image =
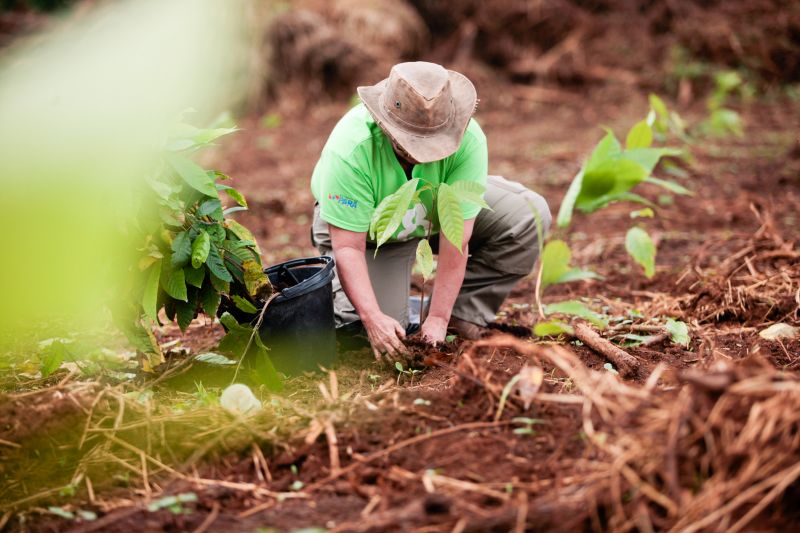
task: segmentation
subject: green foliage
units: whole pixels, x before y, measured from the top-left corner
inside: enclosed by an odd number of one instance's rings
[[[416,264],[421,274],[425,280],[429,279],[432,274],[434,266],[432,249],[427,239],[421,239],[416,250]]]
[[[700,133],[715,137],[725,137],[732,134],[741,137],[745,136],[741,116],[734,110],[724,107],[730,95],[735,91],[742,89],[745,85],[742,78],[737,72],[728,70],[714,73],[715,90],[707,101],[707,107],[709,111],[709,117],[699,125]]]
[[[386,197],[378,206],[375,210],[372,217],[370,227],[370,238],[376,240],[376,254],[380,246],[390,239],[398,228],[415,195],[420,180],[417,177],[408,181],[394,193]]]
[[[549,336],[557,336],[562,334],[573,335],[574,331],[570,325],[561,321],[555,320],[539,322],[533,328],[534,334],[540,337]]]
[[[436,206],[442,233],[445,237],[457,250],[461,251],[463,244],[463,231],[464,227],[459,195],[458,190],[453,188],[445,183],[439,185]]]
[[[670,336],[671,341],[676,344],[682,345],[688,347],[690,342],[690,338],[687,325],[684,322],[675,320],[671,318],[667,320],[665,327]]]
[[[220,322],[227,329],[228,333],[221,341],[218,347],[220,353],[236,359],[245,358],[253,362],[249,377],[256,382],[264,385],[271,390],[278,391],[282,390],[283,384],[268,355],[268,350],[262,341],[257,331],[249,325],[239,324],[233,316],[225,312],[220,318]]]
[[[574,300],[569,300],[545,305],[544,310],[546,315],[558,314],[583,318],[587,320],[599,328],[604,329],[609,324],[605,316],[593,311],[580,301]]]
[[[563,240],[551,240],[544,247],[541,255],[542,271],[541,288],[543,289],[551,285],[578,280],[597,279],[601,278],[597,274],[591,271],[572,267],[569,266],[572,254],[568,245]]]
[[[649,235],[645,230],[639,227],[632,227],[627,233],[625,241],[625,246],[626,250],[632,258],[644,268],[645,274],[648,278],[652,278],[655,273],[655,265],[656,247]]]
[[[236,209],[244,209],[247,204],[243,195],[232,187],[217,182],[229,178],[220,172],[205,170],[191,160],[190,155],[223,136],[235,132],[235,128],[218,128],[200,129],[180,123],[164,146],[164,157],[147,180],[147,187],[134,226],[126,229],[141,241],[140,255],[129,272],[128,293],[120,295],[114,309],[115,320],[135,347],[147,355],[145,369],[150,370],[162,361],[161,353],[153,336],[148,331],[152,323],[160,323],[159,310],[164,309],[167,319],[175,320],[184,331],[201,310],[215,317],[223,295],[231,298],[239,308],[251,312],[257,309],[253,302],[265,299],[271,292],[271,286],[261,267],[260,254],[252,234],[237,222],[226,218],[220,194],[221,190],[236,203]]]

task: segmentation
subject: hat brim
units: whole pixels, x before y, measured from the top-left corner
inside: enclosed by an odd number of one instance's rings
[[[454,112],[450,121],[435,133],[424,135],[404,129],[388,116],[380,103],[387,84],[388,78],[372,86],[357,87],[358,95],[377,123],[388,136],[419,163],[426,163],[443,159],[455,153],[460,145],[465,131],[474,112],[477,100],[477,95],[474,85],[462,74],[452,71],[448,71],[454,108]]]

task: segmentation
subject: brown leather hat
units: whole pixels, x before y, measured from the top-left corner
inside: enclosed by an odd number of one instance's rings
[[[440,160],[456,152],[477,103],[477,95],[473,84],[462,74],[448,70],[437,64],[426,62],[407,62],[395,65],[391,70],[389,77],[373,86],[357,87],[359,96],[378,124],[391,139],[417,161],[423,163]]]

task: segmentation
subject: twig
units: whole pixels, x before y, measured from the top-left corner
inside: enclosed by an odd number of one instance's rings
[[[209,528],[219,516],[220,508],[220,504],[217,500],[212,503],[212,508],[209,514],[203,521],[194,531],[194,533],[203,533],[209,529]]]
[[[324,427],[329,450],[331,475],[336,474],[341,469],[338,445],[338,441],[333,424],[329,419],[324,422]]]
[[[620,348],[603,338],[588,325],[582,322],[577,322],[574,326],[575,336],[585,344],[615,364],[623,377],[627,377],[639,368],[639,360]]]
[[[275,292],[265,301],[252,332],[249,338],[243,353],[238,362],[232,379],[230,384],[234,384],[242,363],[248,353],[254,339],[255,335],[259,334],[259,331],[263,321],[267,308],[273,300],[282,294],[282,292]]]

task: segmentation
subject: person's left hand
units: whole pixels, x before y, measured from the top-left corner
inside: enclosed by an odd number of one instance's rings
[[[422,326],[421,333],[423,340],[434,345],[445,340],[448,322],[440,317],[428,316]]]

